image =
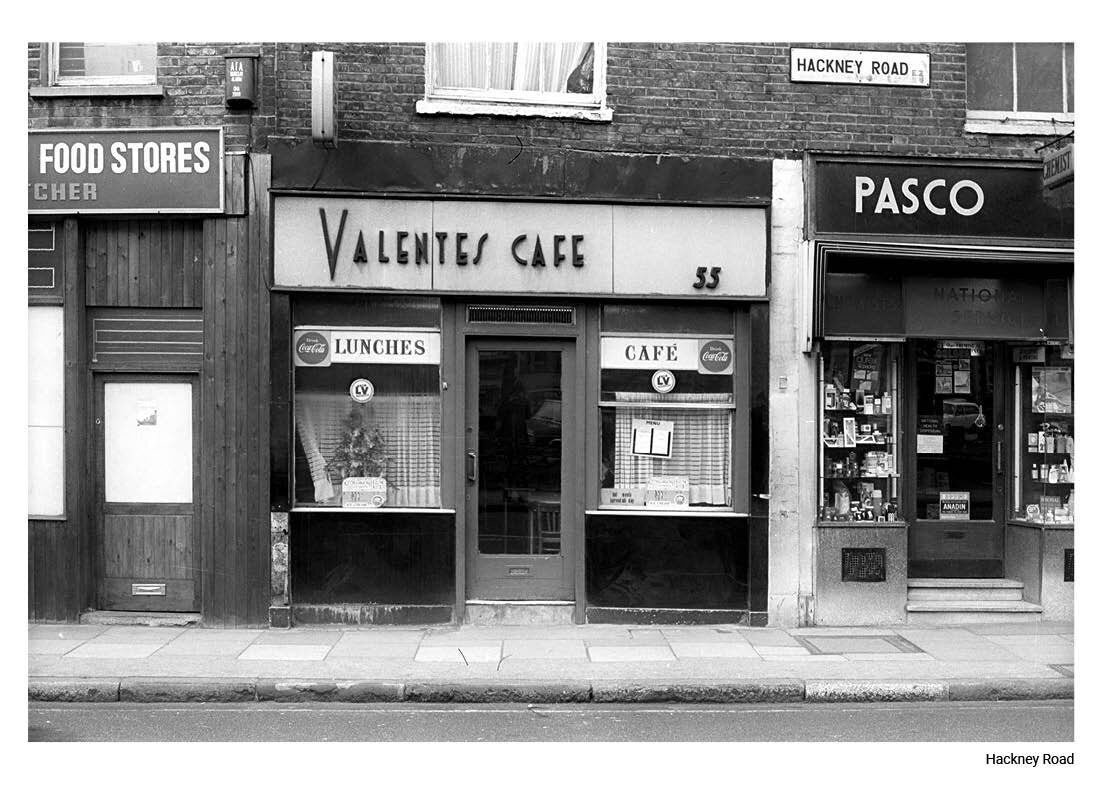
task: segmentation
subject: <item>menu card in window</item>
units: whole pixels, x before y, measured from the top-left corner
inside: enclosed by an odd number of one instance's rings
[[[670,458],[672,451],[672,444],[673,422],[641,419],[632,419],[632,454],[639,456],[649,456],[655,458]]]

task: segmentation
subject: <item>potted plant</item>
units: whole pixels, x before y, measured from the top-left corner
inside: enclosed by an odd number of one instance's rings
[[[331,465],[339,475],[338,484],[346,478],[375,477],[385,477],[387,459],[385,438],[377,425],[365,423],[363,408],[357,407],[350,411],[343,423],[342,440],[334,455]]]

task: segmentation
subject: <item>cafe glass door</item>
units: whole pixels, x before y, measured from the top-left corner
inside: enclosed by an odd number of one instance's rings
[[[1003,577],[1005,457],[1004,412],[1002,401],[1000,346],[992,342],[971,341],[921,340],[913,342],[915,435],[916,443],[914,490],[915,509],[909,533],[909,576],[925,578],[999,578]]]
[[[467,544],[467,594],[472,599],[515,600],[570,600],[574,598],[573,558],[576,542],[575,479],[579,478],[580,447],[575,444],[574,343],[553,340],[473,339],[468,342],[466,362],[465,481]]]

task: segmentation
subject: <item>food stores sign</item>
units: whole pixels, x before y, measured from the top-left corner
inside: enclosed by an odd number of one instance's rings
[[[278,197],[274,206],[274,284],[282,287],[349,288],[435,292],[486,292],[548,294],[606,294],[765,298],[766,212],[759,208],[699,207],[442,200]]]
[[[28,211],[33,214],[152,213],[215,213],[223,210],[223,149],[221,128],[189,128],[56,131],[30,131],[28,162]]]

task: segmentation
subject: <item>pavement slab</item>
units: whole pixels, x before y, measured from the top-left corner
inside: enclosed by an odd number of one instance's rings
[[[377,659],[391,659],[412,660],[419,647],[419,642],[374,642],[359,640],[348,641],[345,637],[331,649],[326,657],[329,660],[352,659],[366,661]]]
[[[738,659],[758,659],[759,655],[750,644],[745,642],[715,641],[675,641],[670,643],[670,647],[679,660],[684,659],[713,658]]]
[[[501,642],[493,644],[483,643],[468,643],[452,644],[445,646],[421,645],[416,652],[415,661],[420,662],[443,662],[468,664],[474,662],[490,662],[497,663],[501,658]]]
[[[82,659],[143,659],[150,656],[162,646],[155,642],[109,642],[95,641],[84,643],[63,655],[65,658]]]
[[[28,641],[28,653],[37,655],[40,654],[55,654],[59,655],[67,653],[81,645],[84,641],[75,639],[32,639]]]
[[[508,658],[532,660],[537,659],[560,659],[584,661],[588,658],[585,645],[581,640],[539,640],[505,639],[503,645],[503,657]]]
[[[85,640],[94,638],[103,633],[108,626],[72,624],[37,624],[28,626],[28,639],[32,640],[41,639],[54,639]]]
[[[237,657],[241,660],[300,661],[320,661],[326,658],[332,646],[321,644],[254,644],[249,646]]]
[[[668,646],[657,646],[639,645],[626,647],[603,645],[591,646],[587,648],[591,662],[625,662],[673,661],[677,658]]]

